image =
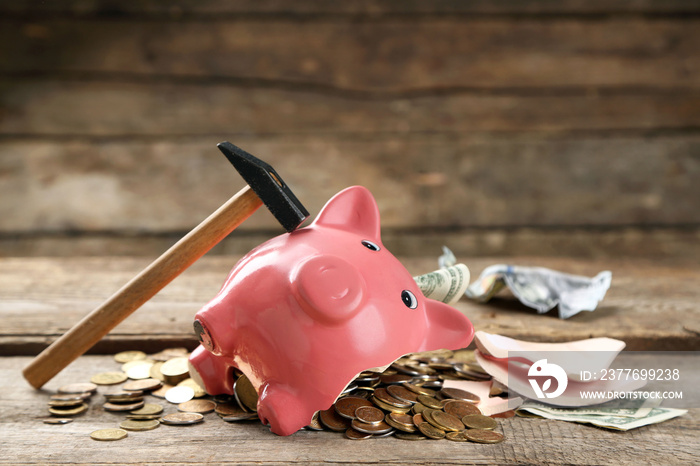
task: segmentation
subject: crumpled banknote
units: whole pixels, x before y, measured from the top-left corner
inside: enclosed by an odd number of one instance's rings
[[[422,292],[426,297],[449,304],[453,304],[463,296],[469,284],[470,274],[469,270],[465,264],[455,264],[448,267],[443,267],[433,272],[419,276],[413,277]]]
[[[475,281],[468,286],[465,293],[467,297],[482,302],[488,301],[502,289],[508,287],[517,298],[524,304],[535,309],[540,313],[545,313],[558,305],[559,318],[566,319],[582,311],[593,311],[604,297],[611,284],[612,275],[611,271],[602,271],[593,278],[569,274],[541,267],[528,267],[504,264],[497,264],[486,268]],[[448,267],[457,261],[454,255],[448,248],[443,247],[444,254],[437,260],[441,267]]]

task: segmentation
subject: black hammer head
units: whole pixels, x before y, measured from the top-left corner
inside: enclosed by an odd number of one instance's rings
[[[272,167],[268,164],[234,145],[229,142],[223,142],[216,145],[233,165],[243,178],[281,224],[287,232],[291,232],[298,228],[309,215],[307,211]]]

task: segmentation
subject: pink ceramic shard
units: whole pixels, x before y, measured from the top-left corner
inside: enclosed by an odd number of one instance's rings
[[[310,226],[273,238],[254,249],[236,264],[218,295],[196,314],[195,327],[202,343],[190,356],[191,374],[212,394],[233,393],[233,367],[237,368],[249,378],[259,394],[258,413],[263,423],[269,423],[273,432],[288,436],[308,424],[315,411],[328,409],[346,386],[360,372],[369,368],[385,366],[407,353],[447,348],[456,349],[468,346],[473,336],[473,327],[464,315],[446,304],[423,297],[411,275],[381,243],[378,207],[370,192],[363,187],[355,186],[342,191],[331,199]]]

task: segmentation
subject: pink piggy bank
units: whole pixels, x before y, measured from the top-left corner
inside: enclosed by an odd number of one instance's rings
[[[343,190],[330,200],[310,226],[273,238],[254,249],[236,264],[218,295],[197,313],[194,325],[202,344],[190,356],[190,373],[211,394],[233,394],[233,367],[237,368],[249,378],[258,393],[258,416],[276,434],[288,436],[308,424],[316,411],[328,409],[347,385],[363,370],[388,365],[406,353],[448,348],[456,349],[468,346],[473,336],[473,326],[464,315],[446,304],[423,297],[411,275],[381,243],[379,213],[375,200],[366,188],[355,186]]]

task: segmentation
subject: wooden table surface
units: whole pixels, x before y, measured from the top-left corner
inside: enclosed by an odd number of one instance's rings
[[[149,464],[282,463],[493,464],[549,463],[561,464],[694,464],[700,453],[698,439],[700,409],[694,408],[680,418],[626,432],[610,431],[586,425],[540,419],[512,418],[498,420],[507,441],[496,445],[461,444],[444,441],[407,442],[392,438],[352,441],[331,432],[300,431],[289,437],[276,436],[258,422],[231,424],[223,422],[214,413],[205,415],[205,423],[186,427],[163,426],[148,432],[131,432],[126,440],[108,443],[92,441],[88,433],[99,428],[116,427],[123,416],[101,410],[101,396],[94,397],[88,412],[66,425],[43,425],[49,394],[63,383],[88,380],[92,374],[118,368],[110,355],[86,355],[77,360],[39,391],[33,389],[22,379],[21,370],[41,348],[70,327],[149,262],[143,258],[0,258],[0,314],[3,323],[0,338],[0,413],[0,464],[97,464],[130,463]],[[700,272],[696,268],[644,260],[604,261],[542,258],[463,258],[475,278],[485,266],[497,263],[546,266],[564,271],[592,276],[604,269],[613,271],[612,287],[597,310],[560,321],[554,311],[542,316],[506,296],[489,305],[478,305],[463,299],[456,306],[470,317],[476,329],[536,341],[563,341],[602,336],[623,339],[630,350],[670,350],[697,351],[700,347]],[[156,350],[175,345],[195,346],[191,325],[194,313],[215,294],[236,257],[205,257],[114,330],[95,350],[107,353],[124,349]],[[431,271],[437,265],[434,257],[402,260],[413,275]],[[176,407],[160,399],[169,413]]]

